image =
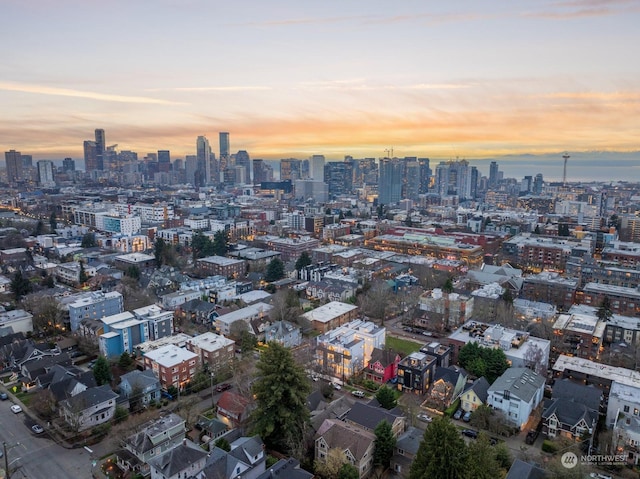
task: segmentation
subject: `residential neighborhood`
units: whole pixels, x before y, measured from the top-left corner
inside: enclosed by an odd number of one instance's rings
[[[233,479],[239,478],[412,478],[436,465],[442,447],[450,447],[465,469],[490,470],[503,477],[540,473],[544,477],[571,477],[561,458],[567,451],[584,460],[575,466],[583,477],[633,477],[640,469],[640,328],[638,240],[634,221],[639,188],[630,184],[559,184],[505,179],[479,183],[476,199],[426,191],[387,204],[371,203],[366,196],[347,193],[329,162],[323,164],[331,197],[299,199],[290,180],[264,181],[244,190],[234,183],[222,190],[122,187],[92,183],[75,187],[61,176],[58,189],[8,188],[0,203],[0,360],[2,364],[0,391],[15,418],[25,418],[27,431],[68,450],[91,451],[91,477]],[[468,165],[459,161],[437,164],[436,182],[447,171],[467,172]],[[430,163],[408,158],[390,160],[406,167],[427,168]],[[492,197],[501,191],[509,206],[498,207]],[[371,166],[364,160],[352,160],[349,168]],[[363,186],[365,170],[350,170]],[[8,448],[9,462],[19,457]]]

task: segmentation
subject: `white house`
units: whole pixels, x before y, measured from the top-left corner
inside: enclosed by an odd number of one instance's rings
[[[532,411],[539,405],[543,398],[545,378],[526,368],[509,368],[490,386],[487,392],[487,404],[496,410],[502,411],[507,419],[521,429],[526,423]]]
[[[82,431],[110,421],[113,417],[115,413],[117,394],[110,389],[109,385],[104,385],[87,389],[66,400],[60,402],[60,413],[73,430],[78,431]]]

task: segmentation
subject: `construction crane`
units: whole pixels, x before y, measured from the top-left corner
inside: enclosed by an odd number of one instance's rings
[[[567,173],[567,164],[569,157],[571,156],[566,153],[561,157],[564,159],[563,176],[563,186],[566,186],[567,182],[566,183]]]

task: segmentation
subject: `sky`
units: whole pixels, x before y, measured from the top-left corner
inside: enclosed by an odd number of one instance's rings
[[[196,136],[205,134],[217,153],[219,131],[230,132],[231,151],[247,150],[252,158],[275,159],[323,154],[329,159],[341,159],[346,155],[357,157],[416,156],[437,159],[475,159],[504,158],[514,170],[532,154],[556,158],[565,151],[589,165],[619,151],[626,160],[620,172],[640,166],[640,28],[640,0],[499,1],[353,0],[240,0],[223,2],[216,0],[1,0],[0,43],[0,148],[18,150],[37,159],[82,158],[82,140],[92,139],[94,128],[104,128],[108,144],[139,152],[140,157],[163,148],[171,150],[173,159],[195,153]]]

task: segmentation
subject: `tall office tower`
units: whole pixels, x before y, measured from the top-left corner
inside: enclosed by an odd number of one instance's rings
[[[252,161],[253,165],[253,184],[259,185],[263,182],[273,181],[273,169],[271,165],[261,159],[255,159]]]
[[[319,181],[324,181],[324,175],[325,159],[324,155],[313,155],[310,159],[309,164],[310,162],[310,169],[309,176],[313,179]]]
[[[473,182],[472,169],[469,165],[468,161],[464,160],[456,161],[441,162],[436,168],[436,190],[439,195],[443,196],[452,195],[456,195],[461,199],[469,199],[473,198],[472,193],[478,187],[472,185],[477,185],[477,169],[475,175],[475,182]]]
[[[378,204],[388,205],[397,203],[402,199],[403,169],[403,162],[399,159],[382,158],[379,162],[378,198]]]
[[[21,155],[23,169],[27,169],[32,167],[33,165],[33,160],[32,155]]]
[[[520,193],[521,192],[527,193],[531,192],[533,183],[533,178],[530,174],[526,176],[525,175],[521,183]]]
[[[118,153],[115,149],[116,145],[108,146],[103,155],[103,170],[110,170],[117,171],[119,168],[119,157]]]
[[[404,168],[403,177],[403,181],[401,198],[406,199],[417,200],[420,194],[421,180],[421,167],[416,158],[405,158],[403,164]]]
[[[37,162],[38,181],[38,185],[46,187],[51,187],[55,186],[54,171],[54,165],[52,161],[46,160],[41,160]]]
[[[195,185],[196,183],[195,179],[197,170],[198,170],[198,166],[197,155],[186,155],[185,160],[185,182],[189,184]]]
[[[171,169],[171,158],[169,150],[158,150],[157,154],[158,162],[158,168],[159,172],[169,172]]]
[[[84,154],[85,170],[88,174],[98,169],[97,166],[97,154],[96,145],[95,141],[85,140],[83,145],[84,149]]]
[[[419,194],[428,194],[429,190],[430,181],[432,172],[430,168],[430,162],[429,158],[419,158],[418,160],[420,172],[420,179]]]
[[[5,158],[7,174],[7,179],[9,184],[13,184],[18,182],[23,179],[23,169],[22,156],[20,152],[13,150],[9,150],[11,151],[5,152]]]
[[[489,188],[493,188],[497,186],[499,181],[499,170],[497,162],[493,161],[490,163],[489,180]]]
[[[302,171],[301,164],[302,162],[298,159],[280,159],[280,180],[290,180],[294,181],[302,178]]]
[[[476,167],[472,166],[470,170],[470,189],[469,191],[470,195],[466,198],[471,199],[475,199],[477,196],[478,187],[479,179],[479,173]]]
[[[75,161],[71,158],[64,158],[63,163],[63,171],[66,173],[75,171]]]
[[[244,176],[245,180],[249,185],[251,182],[251,174],[252,166],[250,158],[248,152],[244,150],[239,150],[235,156],[235,166],[244,168]]]
[[[228,166],[230,158],[230,140],[228,132],[219,132],[219,170],[222,171]]]
[[[124,150],[118,153],[118,160],[121,162],[134,162],[138,160],[138,156],[137,153],[129,150]]]
[[[537,195],[538,195],[542,194],[543,184],[544,182],[542,173],[537,173],[534,179],[533,188],[533,193]]]
[[[184,161],[185,160],[177,158],[179,159],[175,159],[172,164],[173,170],[180,170],[184,169],[185,165],[184,166]]]
[[[103,129],[95,129],[96,159],[97,170],[104,170],[104,154],[106,149],[106,145],[105,132]]]
[[[213,179],[212,174],[212,168],[211,149],[208,140],[205,136],[198,136],[196,146],[197,168],[198,172],[196,175],[196,179],[195,186],[204,186],[211,183]],[[214,182],[217,183],[218,179]]]
[[[334,198],[343,195],[351,194],[353,189],[353,163],[349,161],[345,161],[343,162],[327,162],[324,167],[324,181],[328,186],[328,193],[330,198]]]

